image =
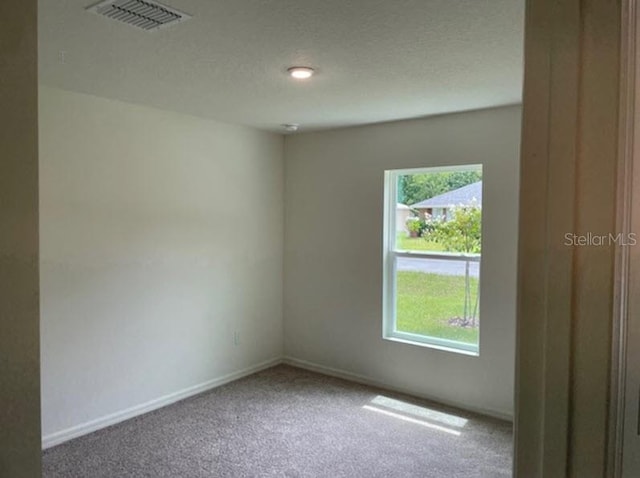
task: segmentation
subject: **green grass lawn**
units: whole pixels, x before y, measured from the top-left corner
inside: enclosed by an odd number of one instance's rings
[[[400,234],[397,236],[396,245],[397,249],[401,250],[420,251],[424,251],[435,252],[444,251],[442,245],[425,239],[420,237],[416,238],[407,237],[405,234]]]
[[[464,315],[464,277],[415,272],[408,272],[404,271],[397,274],[397,330],[407,332],[476,344],[478,343],[478,328],[466,328],[448,325],[448,320],[453,317],[460,317]],[[478,289],[478,278],[471,278],[472,304],[474,303]]]

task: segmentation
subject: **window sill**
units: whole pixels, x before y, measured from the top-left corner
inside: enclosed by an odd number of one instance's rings
[[[479,357],[479,350],[475,349],[476,350],[471,349],[472,345],[467,349],[459,348],[451,345],[447,345],[431,342],[393,335],[383,336],[383,340],[388,340],[394,342],[428,348],[448,352],[474,357]]]

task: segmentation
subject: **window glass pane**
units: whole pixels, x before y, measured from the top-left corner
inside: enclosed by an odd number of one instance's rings
[[[395,222],[389,226],[395,228],[395,246],[396,250],[435,252],[480,252],[482,189],[482,174],[479,166],[469,170],[423,172],[408,174],[398,174],[395,186],[396,193]]]
[[[479,336],[479,258],[468,260],[451,260],[396,257],[396,315],[395,331],[460,342],[477,345]]]
[[[480,301],[479,290],[482,226],[482,165],[471,165],[459,167],[419,169],[387,172],[386,192],[387,208],[385,267],[385,337],[458,349],[465,352],[479,352]]]

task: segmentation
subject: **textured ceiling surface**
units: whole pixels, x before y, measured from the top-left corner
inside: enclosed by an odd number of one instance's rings
[[[40,80],[42,84],[280,132],[282,123],[299,123],[302,131],[394,120],[517,103],[521,101],[523,49],[524,0],[163,0],[166,4],[192,15],[193,19],[161,31],[147,32],[84,11],[93,0],[39,0]],[[307,82],[294,81],[286,75],[286,69],[294,64],[316,67],[317,75]]]

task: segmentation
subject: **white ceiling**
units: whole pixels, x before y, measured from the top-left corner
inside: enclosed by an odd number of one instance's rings
[[[166,4],[193,15],[191,21],[150,33],[84,11],[94,0],[40,0],[40,77],[43,84],[280,132],[282,123],[301,123],[301,131],[402,119],[516,103],[521,101],[523,49],[524,0],[163,0]],[[293,65],[309,65],[319,72],[310,82],[297,82],[286,76],[286,68]]]

